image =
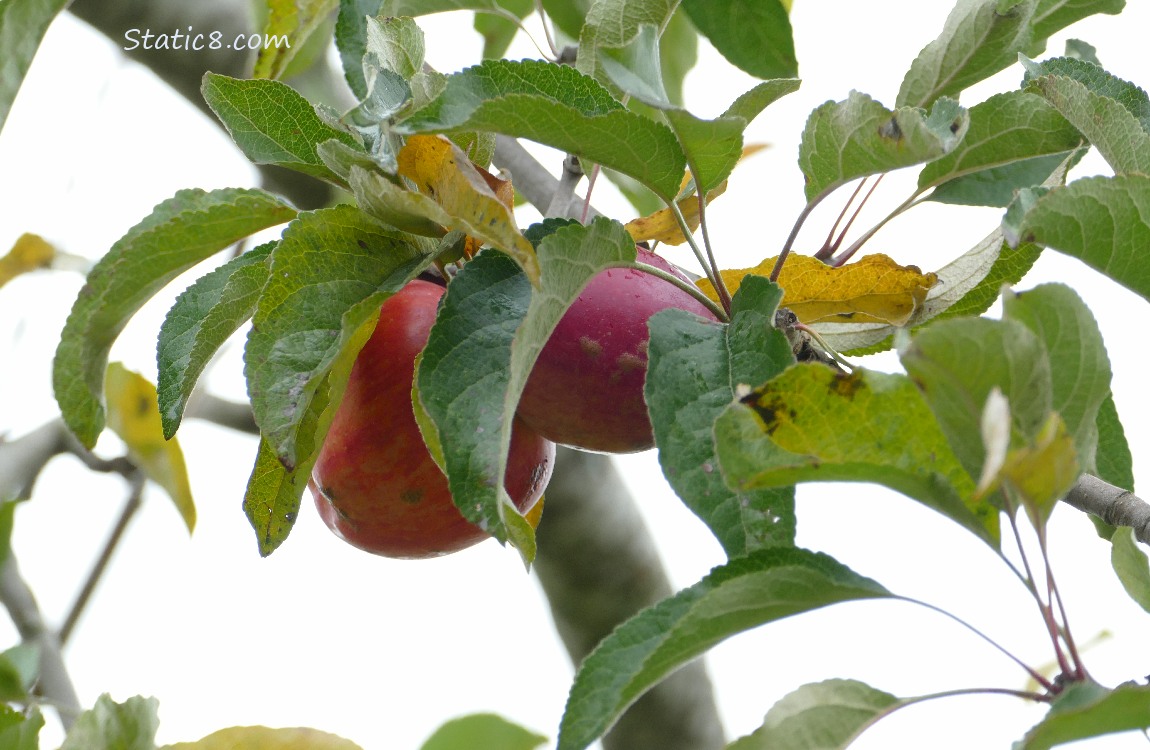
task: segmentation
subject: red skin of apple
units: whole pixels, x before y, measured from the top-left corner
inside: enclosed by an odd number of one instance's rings
[[[346,391],[318,457],[309,484],[321,517],[335,534],[356,547],[383,556],[412,559],[439,556],[463,549],[489,537],[481,528],[467,521],[453,504],[446,479],[427,450],[412,412],[411,395],[415,358],[426,343],[444,287],[416,279],[384,303],[376,329],[354,363]],[[554,462],[555,446],[515,420],[504,487],[522,513],[537,503],[550,477]]]
[[[557,443],[596,452],[625,453],[647,450],[655,445],[643,395],[649,335],[647,321],[655,313],[668,308],[680,308],[714,321],[716,317],[699,301],[667,281],[634,269],[618,268],[603,271],[593,277],[563,317],[537,359],[516,411],[522,420],[540,434]],[[637,260],[684,278],[672,265],[659,256],[639,246]]]

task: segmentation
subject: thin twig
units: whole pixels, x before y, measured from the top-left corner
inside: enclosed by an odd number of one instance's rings
[[[106,542],[60,628],[58,638],[61,647],[66,644],[85,608],[103,575],[130,522],[141,506],[143,489],[147,479],[142,472],[137,471],[131,478],[128,497],[117,521]]]

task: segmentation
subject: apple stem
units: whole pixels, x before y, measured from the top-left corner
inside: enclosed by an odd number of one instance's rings
[[[632,268],[644,272],[668,282],[683,290],[710,310],[718,320],[725,322],[729,320],[729,313],[708,297],[693,283],[661,269],[641,262],[636,262],[620,264],[620,267]]]
[[[681,209],[676,200],[664,201],[679,225],[680,230],[693,252],[704,273],[715,289],[724,313],[719,319],[725,320],[729,318],[730,302],[730,295],[723,282],[713,255],[709,246],[706,255],[696,241]]]

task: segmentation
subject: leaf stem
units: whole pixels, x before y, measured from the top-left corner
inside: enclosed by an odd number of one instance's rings
[[[807,203],[796,219],[791,231],[786,240],[769,278],[773,282],[777,283],[779,275],[801,228],[815,207],[822,201],[826,194],[818,197],[813,201]]]
[[[709,262],[714,271],[714,280],[716,291],[725,310],[730,314],[731,304],[731,295],[722,276],[710,239],[706,215],[706,206],[707,202],[702,192],[697,189],[696,192],[698,204],[699,228],[703,238],[703,245]],[[695,184],[698,185],[698,179]]]
[[[840,223],[870,177],[864,175],[850,196],[833,223],[821,248],[813,256],[823,261],[831,256],[841,243],[846,230],[840,235],[836,243],[835,234]],[[857,210],[851,220],[852,222],[857,214]]]
[[[1048,553],[1048,547],[1046,534],[1043,530],[1040,534],[1040,548],[1047,574],[1047,585],[1051,606],[1057,606],[1061,623],[1060,632],[1074,666],[1074,676],[1080,680],[1085,680],[1089,676],[1081,657],[1074,638],[1070,629],[1067,612],[1053,574]]]
[[[918,605],[944,616],[964,627],[982,639],[1019,666],[1038,684],[1048,691],[1055,691],[1054,685],[1035,669],[1031,667],[988,635],[970,623],[956,615],[938,606],[925,601],[909,597],[901,596],[895,598]]]
[[[1038,607],[1043,621],[1047,629],[1059,668],[1062,674],[1069,675],[1073,674],[1061,645],[1058,624],[1054,617],[1052,608],[1043,598],[1038,589],[1021,537],[1016,518],[1016,505],[1008,498],[1007,505],[1007,515],[1025,571],[1024,583],[1030,592]]]
[[[871,717],[850,736],[840,747],[846,747],[857,739],[868,729],[876,724],[881,720],[904,708],[932,700],[970,695],[1005,695],[1038,702],[1050,702],[1050,697],[1046,695],[1025,691],[1006,688],[961,688],[901,699],[896,703],[881,710]]]
[[[717,291],[724,309],[730,311],[730,297],[729,293],[724,294],[725,290],[713,256],[708,257],[699,246],[676,200],[664,201],[674,217],[683,235],[708,279]]]
[[[888,223],[895,218],[921,202],[922,190],[914,193],[879,222],[868,230],[837,256],[829,260],[829,265],[839,267],[849,261],[857,251]]]

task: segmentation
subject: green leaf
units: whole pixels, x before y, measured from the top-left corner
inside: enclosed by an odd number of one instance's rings
[[[785,336],[773,327],[774,313],[783,294],[780,288],[760,276],[747,277],[736,293],[730,325],[707,321],[685,311],[672,309],[658,313],[650,319],[649,359],[645,392],[663,473],[679,497],[713,532],[730,558],[760,547],[793,544],[795,527],[793,486],[740,492],[728,489],[718,468],[713,430],[716,417],[735,399],[735,385],[771,378],[795,360]]]
[[[162,429],[155,386],[141,375],[124,367],[121,363],[113,362],[108,368],[106,376],[106,395],[108,407],[108,426],[126,445],[129,459],[169,495],[190,533],[195,527],[196,511],[185,461],[179,442],[175,439],[166,440]]]
[[[1108,72],[1098,64],[1069,57],[1053,58],[1040,62],[1036,62],[1023,57],[1022,62],[1026,70],[1024,85],[1044,76],[1060,76],[1069,78],[1081,84],[1090,91],[1101,96],[1115,100],[1131,113],[1138,121],[1144,129],[1150,131],[1150,98],[1143,89]]]
[[[663,83],[669,102],[676,106],[683,106],[683,88],[687,75],[695,66],[697,62],[699,36],[682,7],[671,16],[660,38],[660,62]]]
[[[261,443],[244,498],[243,508],[255,532],[261,555],[268,556],[285,540],[295,522],[302,494],[334,412],[333,406],[339,402],[358,351],[370,336],[382,302],[425,268],[434,257],[431,245],[413,245],[413,239],[375,221],[350,205],[301,214],[287,229],[272,256],[268,281],[259,300],[245,350],[246,374],[255,417],[261,429]]]
[[[998,513],[988,504],[973,501],[974,483],[955,455],[921,393],[907,376],[874,372],[859,368],[845,376],[820,363],[799,363],[731,405],[715,424],[718,453],[723,473],[732,489],[744,490],[810,481],[865,481],[881,484],[904,494],[951,518],[989,543],[998,545]]]
[[[687,163],[671,129],[627,110],[598,83],[570,67],[534,61],[489,61],[447,77],[446,89],[433,102],[396,126],[400,132],[454,132],[464,130],[487,131],[535,140],[630,175],[667,200],[675,198]]]
[[[582,750],[609,729],[617,717],[646,691],[676,669],[732,635],[775,621],[839,602],[887,597],[892,595],[875,581],[859,576],[826,555],[795,548],[762,549],[718,567],[698,583],[637,614],[606,637],[582,663],[574,681],[560,727],[558,750]]]
[[[1130,174],[1113,177],[1085,178],[1048,192],[1024,189],[1003,220],[1006,237],[1011,243],[1032,242],[1054,249],[1078,259],[1145,298],[1150,299],[1150,266],[1145,259],[1146,248],[1150,248],[1150,225],[1144,217],[1150,216],[1150,176]]]
[[[1132,456],[1112,394],[1103,401],[1098,411],[1096,421],[1099,439],[1096,454],[1096,475],[1104,481],[1132,492],[1134,491],[1134,482]]]
[[[653,39],[668,22],[678,3],[676,0],[594,0],[588,8],[580,34],[578,53],[575,65],[576,69],[586,75],[605,82],[603,66],[607,56],[630,58],[624,66],[647,67],[656,77],[660,76],[658,55],[648,56],[643,53],[658,50],[657,45],[638,45],[641,57],[637,59],[626,50],[646,28],[653,29]],[[662,91],[661,79],[658,85]]]
[[[1015,91],[996,95],[970,109],[970,126],[963,141],[949,154],[927,165],[919,175],[918,187],[921,192],[936,186],[931,198],[935,200],[1005,207],[1012,199],[1015,188],[1042,184],[1059,166],[1068,152],[1082,146],[1082,134],[1041,97],[1025,92]]]
[[[506,254],[483,251],[452,278],[416,373],[419,401],[435,426],[444,453],[446,474],[454,501],[466,517],[503,541],[510,540],[529,562],[534,556],[534,535],[510,503],[499,479],[504,476],[513,412],[538,353],[565,312],[589,280],[602,269],[635,261],[635,244],[620,223],[599,218],[587,226],[567,225],[544,237],[537,248],[541,272],[539,288],[532,295],[530,283]]]
[[[1046,717],[1029,731],[1023,739],[1014,745],[1015,750],[1044,750],[1077,740],[1150,727],[1150,687],[1126,682],[1110,691],[1090,683],[1071,685],[1058,696]]]
[[[107,693],[98,698],[94,707],[80,714],[66,736],[59,750],[97,750],[105,748],[109,750],[155,750],[155,736],[158,726],[158,702],[155,698],[133,697],[122,703],[115,703]]]
[[[695,26],[728,61],[751,75],[764,79],[797,77],[798,71],[791,26],[786,6],[779,0],[684,0],[683,8]]]
[[[44,720],[39,708],[35,705],[29,706],[26,717],[22,712],[0,703],[0,746],[9,750],[39,750],[39,731],[44,725]]]
[[[149,216],[126,233],[92,269],[64,327],[54,360],[53,379],[55,394],[66,423],[86,447],[93,447],[104,425],[103,389],[108,353],[113,342],[134,313],[159,290],[189,268],[248,235],[292,219],[296,210],[276,197],[259,190],[224,189],[215,191],[183,190],[157,206]]]
[[[868,727],[888,713],[905,704],[899,698],[855,680],[833,679],[805,685],[786,695],[768,711],[761,727],[751,734],[728,745],[727,750],[843,750]]]
[[[419,750],[533,750],[547,742],[547,738],[522,727],[494,714],[473,714],[448,721],[438,729],[425,742]]]
[[[1038,0],[1031,22],[1032,33],[1035,40],[1045,40],[1060,30],[1084,18],[1097,13],[1118,14],[1125,6],[1127,0]]]
[[[1051,408],[1060,415],[1073,439],[1078,461],[1084,471],[1093,472],[1098,441],[1097,418],[1102,404],[1110,395],[1111,368],[1101,333],[1093,316],[1082,300],[1070,287],[1060,284],[1045,284],[1024,292],[1011,292],[1003,295],[1004,317],[1023,323],[1042,341],[1050,363],[1051,383]]]
[[[366,338],[382,302],[431,263],[430,247],[414,244],[411,237],[379,223],[351,205],[303,213],[289,225],[272,255],[268,280],[259,299],[245,351],[245,371],[253,410],[262,435],[288,470],[315,456],[296,443],[306,436],[308,444],[321,441],[327,425],[318,434],[306,435],[328,403],[336,403],[346,381],[329,377],[338,360],[349,367]]]
[[[1046,98],[1099,152],[1117,173],[1150,173],[1150,135],[1145,124],[1122,102],[1109,95],[1092,90],[1087,84],[1063,75],[1044,75],[1030,80],[1026,88]]]
[[[504,56],[515,36],[520,30],[520,26],[513,18],[521,21],[535,10],[534,0],[503,0],[499,4],[507,13],[476,12],[474,26],[484,39],[483,59],[499,59]]]
[[[803,133],[800,148],[799,164],[806,180],[805,194],[809,202],[816,201],[838,186],[858,177],[886,172],[938,158],[953,150],[962,139],[969,124],[969,114],[953,100],[943,99],[936,103],[929,116],[921,109],[903,107],[892,112],[865,94],[853,91],[846,101],[828,102],[812,112]]]
[[[366,18],[366,48],[364,62],[374,69],[388,71],[396,74],[405,81],[409,81],[423,69],[425,58],[425,39],[422,31],[413,19],[405,17]]]
[[[291,469],[286,468],[266,440],[261,437],[254,466],[249,478],[242,506],[244,512],[255,533],[259,552],[262,557],[266,557],[276,550],[288,536],[297,518],[303,492],[310,477],[316,454],[323,443],[319,439],[312,441],[305,434],[305,439],[312,455],[310,459],[302,461]]]
[[[541,0],[545,12],[558,31],[572,40],[578,40],[585,18],[588,13],[593,0]]]
[[[705,194],[727,179],[743,154],[743,134],[750,122],[767,106],[782,96],[798,89],[798,79],[777,79],[758,85],[741,96],[720,117],[710,120],[696,117],[686,110],[671,104],[665,91],[660,70],[657,31],[654,26],[646,25],[641,27],[635,39],[621,50],[605,53],[600,61],[609,79],[625,93],[659,111],[679,142],[696,183]]]
[[[1018,53],[1027,50],[1031,40],[1031,21],[1037,0],[959,0],[947,19],[941,34],[921,51],[904,77],[896,102],[898,106],[926,107],[942,96],[956,98],[962,91],[1015,63]]]
[[[292,59],[319,27],[337,7],[339,0],[265,0],[268,12],[263,31],[264,38],[269,39],[278,37],[287,40],[287,44],[275,43],[263,46],[259,49],[253,73],[253,78],[272,79],[281,77]]]
[[[0,47],[3,51],[3,63],[0,67],[0,127],[1,131],[26,74],[47,29],[57,15],[71,3],[67,0],[6,0],[0,7]]]
[[[363,65],[363,59],[367,49],[366,36],[367,17],[379,16],[384,0],[340,0],[337,20],[334,34],[336,45],[339,51],[345,78],[356,99],[364,99],[368,93],[368,86]]]
[[[21,643],[0,653],[0,702],[22,701],[27,697],[28,693],[39,677],[39,665],[40,649],[32,643]],[[0,739],[4,735],[0,729]]]
[[[158,403],[165,438],[172,438],[180,425],[185,407],[200,375],[222,345],[254,313],[258,296],[268,278],[268,259],[276,243],[268,242],[237,257],[201,277],[177,298],[160,329],[157,346],[158,377],[157,381]]]
[[[1052,392],[1050,363],[1041,340],[1023,324],[1014,320],[994,320],[983,318],[958,318],[940,322],[922,329],[900,353],[902,364],[924,395],[953,451],[971,478],[981,476],[986,453],[980,426],[984,405],[992,389],[997,386],[1008,400],[1013,432],[1026,443],[1037,435],[1051,411]]]
[[[360,146],[350,133],[333,127],[321,119],[310,102],[286,84],[271,80],[243,80],[206,72],[201,88],[205,101],[223,124],[239,148],[254,164],[270,164],[288,168],[342,185],[342,180],[330,170],[317,153],[318,144],[334,138],[351,147]]]
[[[1150,613],[1150,560],[1145,552],[1138,546],[1133,529],[1129,527],[1119,527],[1111,538],[1112,545],[1111,562],[1119,580],[1130,597],[1146,611]]]

